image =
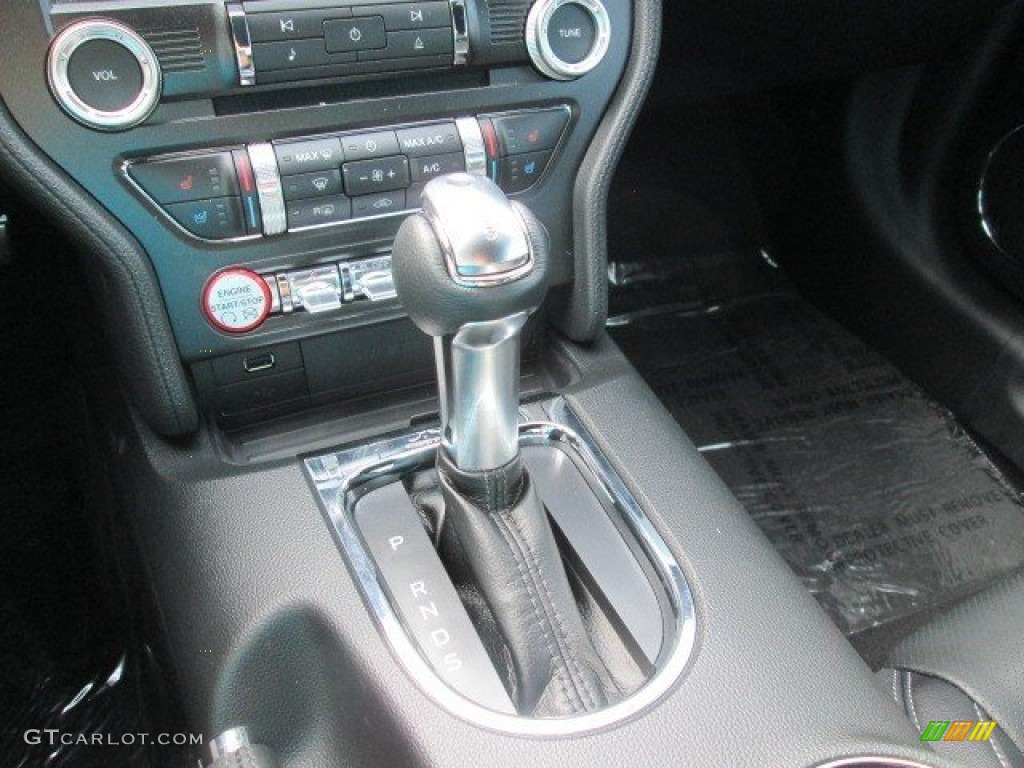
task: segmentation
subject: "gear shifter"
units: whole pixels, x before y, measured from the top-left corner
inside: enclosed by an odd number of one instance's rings
[[[494,470],[514,460],[519,452],[517,429],[520,333],[530,313],[540,305],[546,288],[546,231],[526,208],[510,203],[498,187],[485,178],[456,173],[431,182],[423,192],[423,216],[414,216],[403,226],[394,249],[393,266],[396,289],[412,320],[425,332],[434,337],[444,448],[456,468],[470,473]]]
[[[422,194],[422,213],[409,217],[400,228],[394,245],[392,265],[396,291],[413,322],[434,339],[439,386],[442,440],[437,463],[445,508],[443,536],[451,543],[455,570],[468,574],[486,604],[500,637],[495,662],[505,665],[505,682],[521,714],[551,718],[601,709],[620,695],[591,641],[572,592],[546,512],[520,460],[518,434],[519,358],[520,334],[530,313],[539,307],[546,291],[548,244],[546,229],[526,207],[508,200],[497,186],[485,177],[455,174],[430,181]]]

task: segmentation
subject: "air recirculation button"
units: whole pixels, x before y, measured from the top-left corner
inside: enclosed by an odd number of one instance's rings
[[[47,72],[51,91],[62,108],[77,121],[89,127],[101,130],[120,130],[132,127],[144,121],[158,104],[161,95],[162,79],[157,59],[151,48],[140,35],[120,23],[103,19],[93,19],[72,24],[61,30],[55,38],[49,51]]]

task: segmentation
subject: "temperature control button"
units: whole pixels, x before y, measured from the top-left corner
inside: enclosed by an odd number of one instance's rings
[[[253,330],[263,323],[271,311],[272,297],[266,281],[258,274],[245,268],[233,267],[216,274],[207,283],[202,295],[202,309],[209,322],[218,329],[231,333],[243,333]]]

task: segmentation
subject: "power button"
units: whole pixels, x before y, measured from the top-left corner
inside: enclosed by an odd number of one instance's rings
[[[212,276],[203,290],[201,302],[203,311],[208,321],[217,329],[230,333],[244,333],[259,327],[272,311],[272,295],[267,283],[258,273],[239,267],[231,267]]]
[[[60,105],[74,118],[87,126],[101,130],[119,130],[129,128],[144,121],[158,104],[161,93],[161,75],[155,54],[142,37],[123,24],[103,19],[93,19],[69,25],[60,31],[51,45],[48,61],[48,77],[51,90]]]

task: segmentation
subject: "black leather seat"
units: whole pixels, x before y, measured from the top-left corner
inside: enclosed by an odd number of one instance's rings
[[[901,642],[890,656],[890,669],[885,671],[891,681],[893,695],[919,730],[925,733],[931,721],[994,721],[998,723],[987,741],[930,741],[931,746],[939,753],[966,766],[1001,768],[1024,768],[1024,574],[1020,574],[968,599]]]

